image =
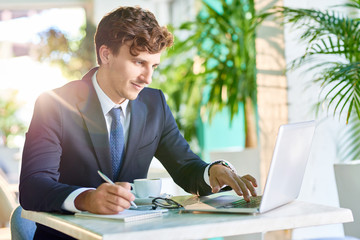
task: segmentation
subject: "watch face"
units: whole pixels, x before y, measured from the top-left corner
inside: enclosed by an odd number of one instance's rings
[[[223,161],[221,161],[221,163],[222,165],[227,167],[230,168],[229,164]]]

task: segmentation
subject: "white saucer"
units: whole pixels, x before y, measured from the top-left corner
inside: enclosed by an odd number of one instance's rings
[[[149,197],[147,198],[135,198],[134,202],[136,203],[134,204],[141,205],[151,205],[152,203],[153,197]]]

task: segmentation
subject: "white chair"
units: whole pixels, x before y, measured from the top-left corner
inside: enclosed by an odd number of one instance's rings
[[[0,174],[0,223],[1,227],[4,227],[8,226],[10,219],[11,214],[13,210],[17,207],[16,196],[14,192],[11,189],[10,185],[7,180],[6,180],[2,174]]]
[[[3,228],[1,232],[6,236],[10,235],[7,227],[10,225],[11,235],[11,240],[28,240],[32,239],[35,232],[36,227],[35,222],[25,219],[21,217],[21,212],[22,208],[19,205],[16,200],[16,195],[12,187],[5,178],[3,174],[0,173],[0,223]]]
[[[12,212],[15,208],[17,204],[15,200],[15,194],[12,190],[8,182],[0,168],[0,239],[4,240],[8,240],[12,238],[11,237],[9,226],[10,217]]]
[[[353,161],[334,164],[334,168],[339,199],[340,207],[347,208],[351,209],[354,217],[354,222],[348,223],[343,224],[344,230],[345,235],[360,238],[360,183],[359,179],[360,171],[360,160]]]

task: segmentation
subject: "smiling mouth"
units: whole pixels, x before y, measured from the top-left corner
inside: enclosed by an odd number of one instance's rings
[[[138,90],[142,90],[144,87],[144,86],[134,83],[131,84]]]

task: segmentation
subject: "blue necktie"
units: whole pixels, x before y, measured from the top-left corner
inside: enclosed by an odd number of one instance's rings
[[[121,108],[113,108],[109,113],[112,118],[112,120],[110,132],[110,148],[112,160],[112,165],[113,179],[117,178],[120,171],[121,162],[124,154],[124,137],[123,128],[120,119],[120,115],[122,111]]]

